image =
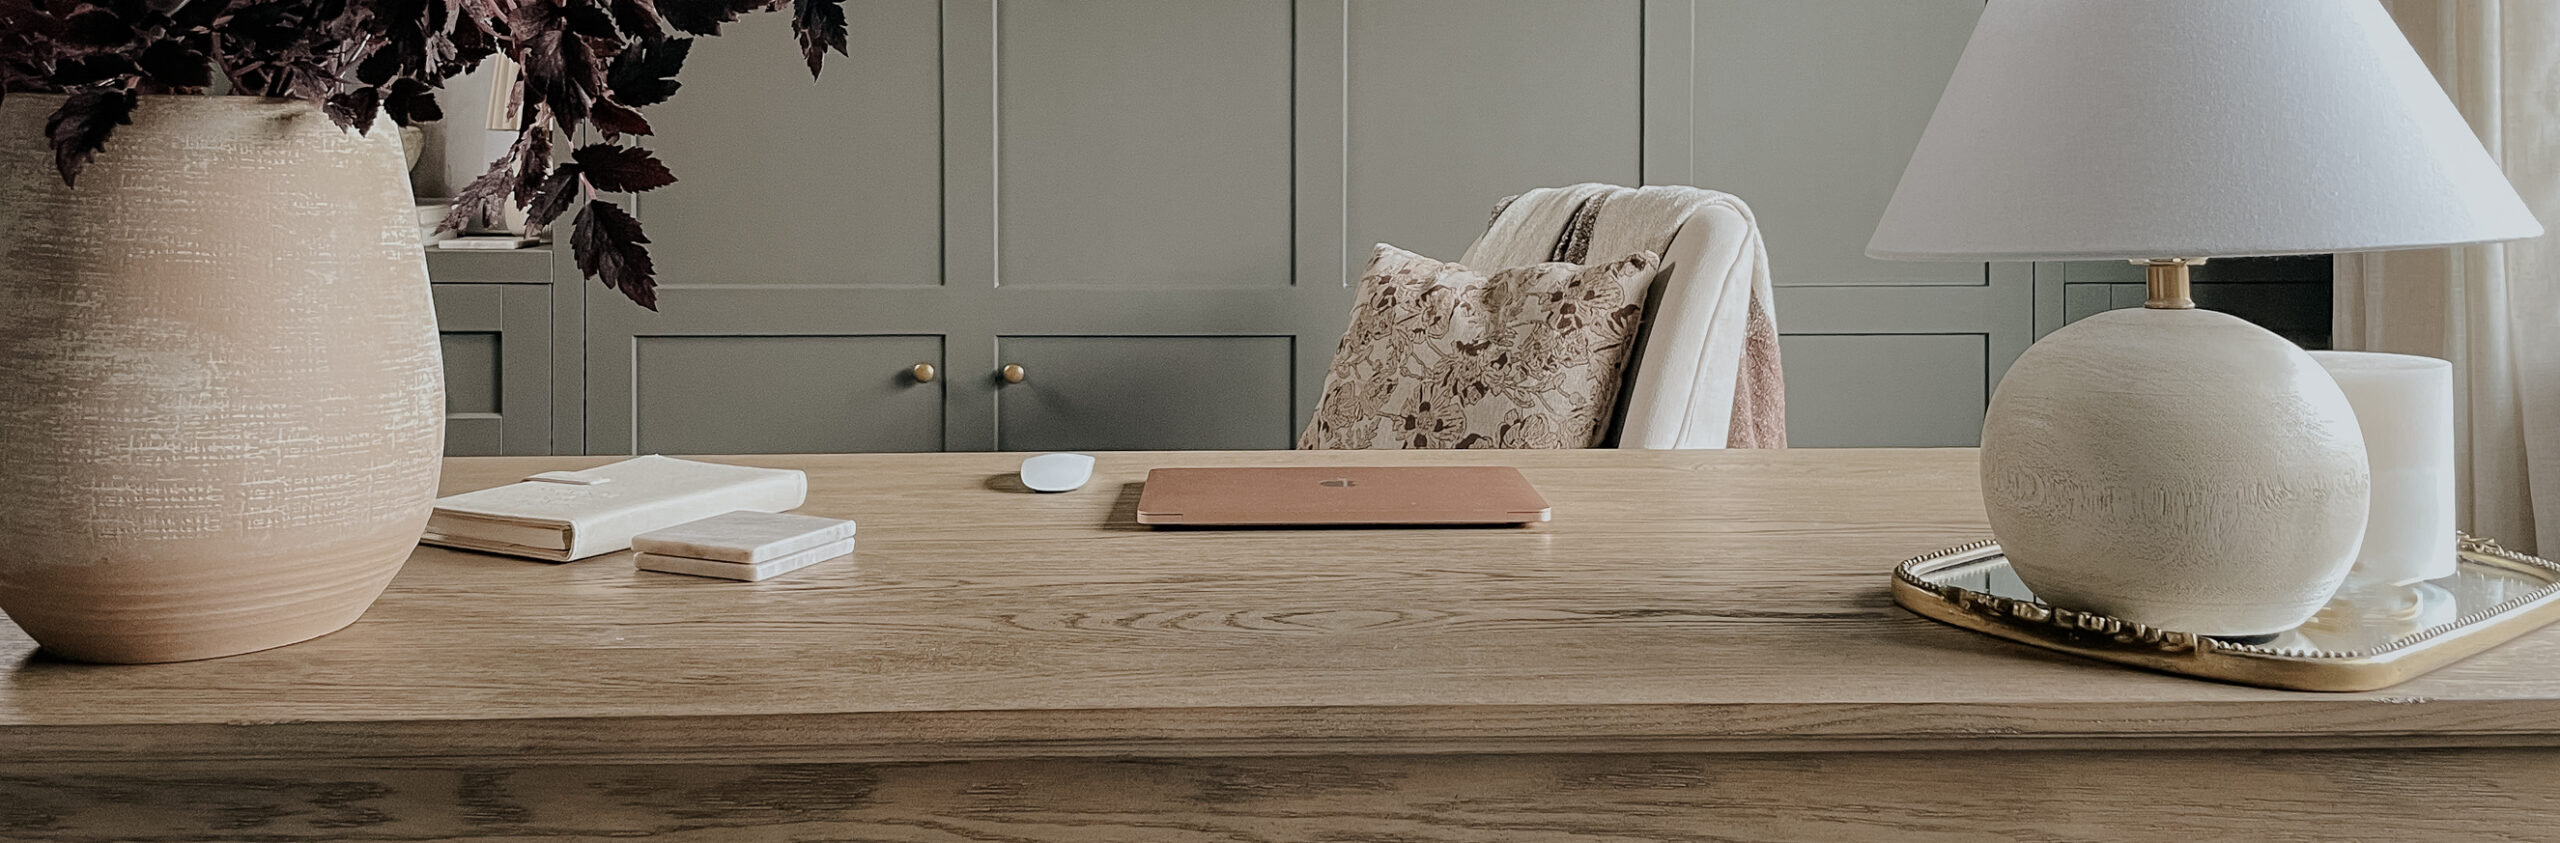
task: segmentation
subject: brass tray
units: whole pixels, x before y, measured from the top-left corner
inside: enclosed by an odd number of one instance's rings
[[[2455,575],[2414,586],[2341,595],[2309,623],[2268,640],[2244,642],[2160,629],[2097,614],[2050,607],[2038,601],[2013,572],[1995,541],[1977,542],[1909,559],[1897,568],[1893,590],[1896,603],[1923,617],[2059,652],[2171,673],[2242,684],[2308,691],[2352,692],[2384,688],[2458,661],[2560,619],[2560,564],[2499,548],[2494,542],[2464,536],[2457,539],[2459,562]]]

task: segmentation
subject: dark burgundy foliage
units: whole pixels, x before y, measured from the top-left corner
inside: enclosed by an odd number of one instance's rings
[[[538,225],[548,226],[582,203],[569,242],[580,270],[654,310],[655,273],[639,221],[600,193],[638,193],[663,187],[677,180],[650,151],[614,143],[653,132],[640,111],[674,96],[692,41],[671,35],[711,36],[746,12],[788,10],[802,54],[814,76],[828,51],[845,54],[848,35],[843,0],[0,0],[0,94],[34,92],[69,94],[45,126],[58,169],[69,185],[131,118],[142,94],[201,94],[220,85],[235,94],[298,99],[316,104],[341,127],[367,133],[381,116],[402,127],[443,118],[435,91],[492,56],[504,55],[522,66],[514,101],[521,103],[518,141],[457,196],[448,227],[496,215],[511,203]],[[608,142],[574,148],[565,163],[553,161],[554,138],[572,136],[589,125]]]
[[[56,158],[56,163],[66,184],[74,183],[77,175],[97,153],[116,126],[130,124],[130,114],[137,102],[136,95],[128,91],[111,91],[90,89],[71,94],[64,106],[48,119],[46,131]]]
[[[651,190],[673,183],[675,178],[664,165],[643,149],[597,144],[579,148],[572,153],[572,163],[561,169],[576,167],[595,190],[613,192],[638,192]]]
[[[670,27],[687,34],[699,36],[717,36],[722,24],[735,21],[741,14],[762,9],[778,9],[778,0],[664,0],[656,5],[662,18]]]
[[[655,105],[670,99],[680,86],[675,77],[688,57],[692,41],[688,39],[673,39],[654,43],[641,43],[617,55],[609,66],[607,85],[615,94],[614,100],[623,105],[635,108]]]
[[[656,304],[654,284],[626,284],[614,279],[649,279],[655,274],[651,259],[644,245],[650,241],[642,232],[640,222],[611,201],[591,200],[579,216],[572,239],[573,256],[577,265],[588,276],[603,279],[637,303],[654,311]]]
[[[820,72],[826,51],[831,49],[840,54],[846,54],[848,33],[847,19],[840,0],[793,0],[794,28],[805,58],[813,76]]]

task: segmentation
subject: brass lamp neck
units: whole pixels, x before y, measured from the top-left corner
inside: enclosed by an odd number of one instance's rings
[[[2148,296],[2144,306],[2150,309],[2194,309],[2195,305],[2191,297],[2189,275],[2189,266],[2205,263],[2203,259],[2179,258],[2163,258],[2132,262],[2148,268],[2147,282]]]

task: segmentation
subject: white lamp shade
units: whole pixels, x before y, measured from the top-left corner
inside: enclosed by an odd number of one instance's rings
[[[2195,258],[2381,250],[2517,239],[2541,234],[2539,225],[2377,0],[1990,0],[1866,252],[1874,258],[1917,260],[2029,260]]]

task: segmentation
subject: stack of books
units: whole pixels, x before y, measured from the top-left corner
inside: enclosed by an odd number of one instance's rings
[[[651,455],[578,471],[543,472],[518,483],[440,498],[422,540],[433,545],[564,562],[625,550],[642,534],[740,510],[776,513],[800,507],[806,500],[806,475],[801,471],[716,464]]]
[[[796,514],[737,511],[639,535],[632,539],[637,569],[745,581],[757,581],[851,554],[855,545],[853,521]]]

